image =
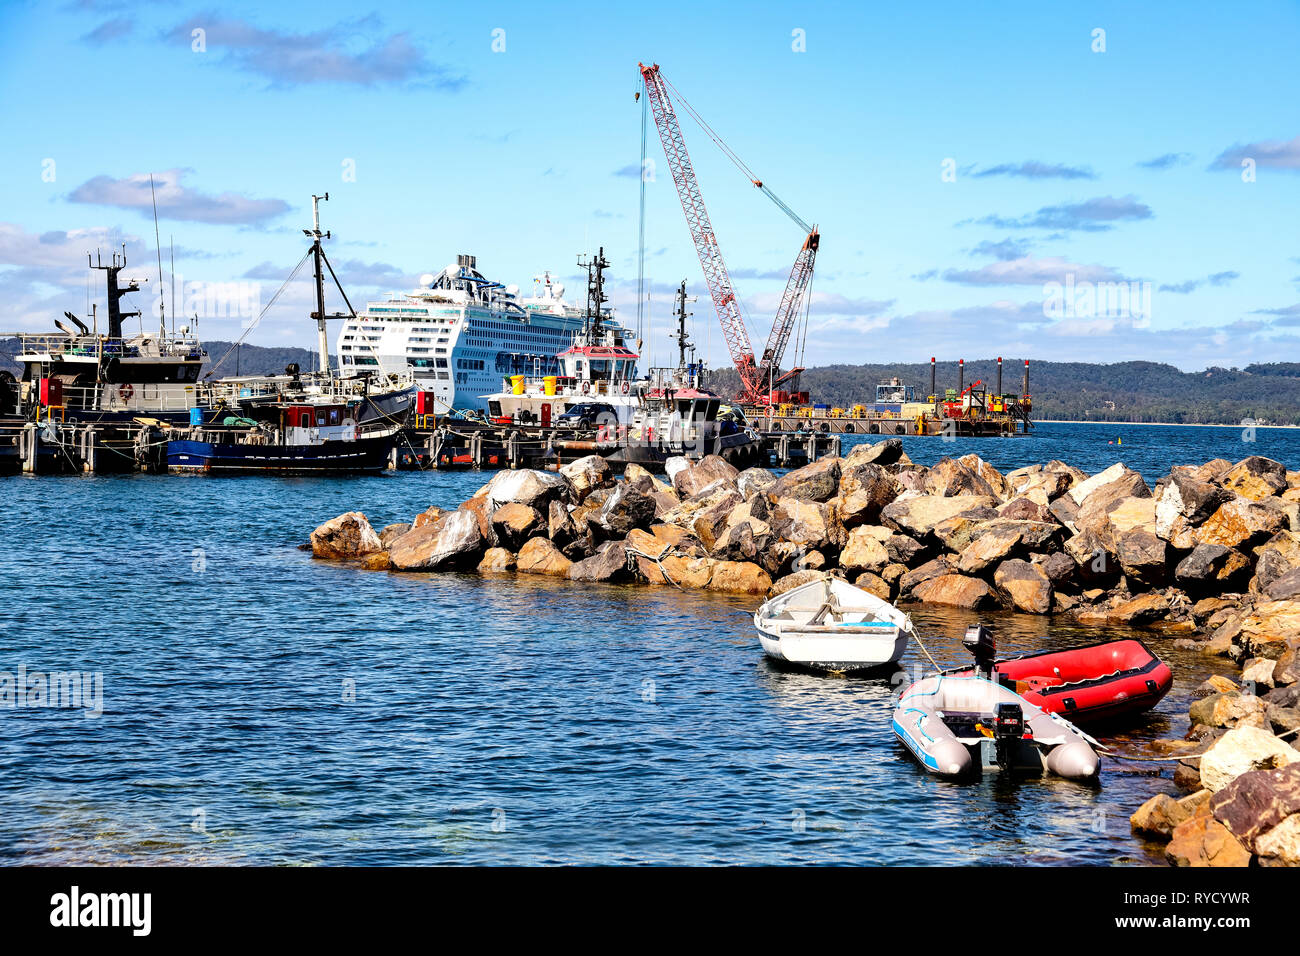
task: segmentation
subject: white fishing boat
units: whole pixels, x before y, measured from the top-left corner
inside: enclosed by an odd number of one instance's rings
[[[771,658],[820,671],[848,672],[872,669],[898,661],[905,651],[913,633],[911,618],[886,601],[837,577],[828,577],[799,586],[766,602],[755,612],[754,620],[764,652]]]

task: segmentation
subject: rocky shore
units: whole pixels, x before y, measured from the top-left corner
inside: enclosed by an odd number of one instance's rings
[[[1133,828],[1154,839],[1168,839],[1170,862],[1187,865],[1300,864],[1300,753],[1294,746],[1300,716],[1300,474],[1264,457],[1174,467],[1153,486],[1121,463],[1092,476],[1058,460],[1002,474],[974,454],[925,466],[910,462],[897,438],[855,447],[847,456],[823,459],[780,477],[764,469],[737,470],[719,457],[669,460],[666,481],[633,466],[617,481],[602,458],[593,455],[552,471],[502,471],[453,511],[430,507],[408,522],[375,529],[361,512],[348,512],[318,527],[310,537],[317,558],[354,561],[369,569],[403,572],[468,571],[551,575],[581,582],[636,583],[769,596],[825,574],[839,575],[887,600],[1060,615],[1083,624],[1119,624],[1150,629],[1189,649],[1230,658],[1244,668],[1240,684],[1215,677],[1197,692],[1188,740],[1165,742],[1179,760],[1175,782],[1193,792],[1180,800],[1162,793],[1133,815]]]

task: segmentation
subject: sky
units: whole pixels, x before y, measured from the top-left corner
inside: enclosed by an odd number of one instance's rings
[[[638,62],[659,63],[664,77],[778,196],[822,233],[801,355],[804,365],[992,358],[1106,362],[1147,359],[1191,370],[1300,359],[1300,11],[1297,2],[1106,4],[663,3],[639,4],[222,3],[4,0],[0,5],[0,81],[6,129],[0,155],[0,332],[50,330],[66,308],[85,319],[103,288],[88,284],[85,253],[125,248],[144,289],[130,298],[152,326],[159,300],[204,338],[311,347],[315,339],[306,269],[268,306],[305,251],[313,193],[321,194],[326,247],[353,305],[388,297],[469,252],[488,276],[530,290],[533,276],[548,268],[580,295],[578,256],[605,247],[613,302],[625,324],[636,326],[643,113]],[[678,105],[684,136],[758,353],[805,234],[739,172]],[[670,290],[688,279],[696,344],[715,368],[730,361],[652,120],[646,154],[644,357],[667,362]]]

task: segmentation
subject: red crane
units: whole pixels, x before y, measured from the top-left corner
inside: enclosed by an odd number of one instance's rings
[[[769,189],[712,130],[676,90],[678,100],[706,133],[760,190],[782,209],[806,234],[776,314],[761,360],[756,361],[735,293],[710,221],[669,92],[670,85],[656,65],[639,64],[650,108],[706,280],[732,359],[742,380],[741,402],[769,404],[776,386],[793,380],[803,369],[794,368],[778,376],[779,367],[801,309],[812,276],[820,237],[816,226],[809,226]]]

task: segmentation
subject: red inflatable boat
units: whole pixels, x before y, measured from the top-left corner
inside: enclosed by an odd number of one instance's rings
[[[1141,640],[1125,639],[1030,655],[993,662],[993,669],[999,681],[1032,703],[1051,713],[1057,713],[1076,723],[1089,723],[1136,714],[1154,707],[1171,688],[1173,677],[1171,670]],[[977,669],[985,671],[987,658],[977,652]],[[982,649],[986,654],[993,649],[989,641]],[[969,632],[967,646],[974,649]]]

